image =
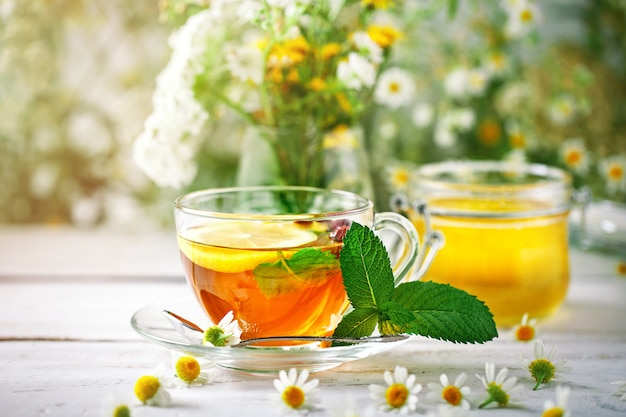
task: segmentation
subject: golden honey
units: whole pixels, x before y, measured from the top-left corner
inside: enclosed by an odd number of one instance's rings
[[[500,162],[446,162],[422,166],[418,173],[413,198],[426,203],[431,215],[431,227],[443,233],[446,242],[436,255],[433,263],[423,279],[451,284],[476,296],[488,305],[498,325],[506,326],[519,323],[524,313],[537,318],[548,317],[560,306],[566,296],[569,280],[568,235],[567,221],[571,194],[569,177],[562,171],[541,165],[515,164]],[[411,218],[420,232],[424,231],[424,219],[412,213]]]

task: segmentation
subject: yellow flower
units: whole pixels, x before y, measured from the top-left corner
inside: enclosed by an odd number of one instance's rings
[[[290,410],[307,411],[314,407],[316,389],[320,380],[314,379],[307,382],[309,374],[307,370],[303,370],[299,375],[295,368],[291,368],[288,373],[282,369],[279,373],[279,378],[274,380],[274,386],[279,391],[281,403]]]
[[[309,88],[314,91],[321,91],[325,89],[326,89],[326,83],[324,79],[317,77],[316,77],[312,79],[311,80],[308,85]]]
[[[371,7],[371,8],[380,9],[386,9],[394,4],[394,0],[362,0],[361,5],[366,8]]]
[[[367,28],[367,32],[371,39],[379,45],[380,47],[385,48],[389,47],[397,40],[402,36],[400,31],[390,26],[386,26],[376,25],[372,24]]]
[[[171,397],[168,391],[164,389],[158,377],[150,375],[146,375],[139,378],[135,383],[134,390],[136,397],[143,403],[149,405],[168,407],[171,401]]]
[[[343,148],[354,148],[358,147],[358,141],[356,137],[354,132],[349,129],[345,124],[340,124],[331,131],[324,136],[322,145],[324,149]]]
[[[385,371],[384,378],[387,386],[373,384],[369,385],[371,398],[379,400],[378,407],[385,411],[397,411],[404,414],[410,411],[415,411],[418,403],[418,394],[422,388],[422,384],[416,384],[416,375],[408,373],[407,368],[396,366],[393,374],[389,371]]]
[[[329,60],[337,55],[341,52],[341,46],[337,43],[330,43],[323,46],[322,47],[320,52],[321,58],[325,61]]]

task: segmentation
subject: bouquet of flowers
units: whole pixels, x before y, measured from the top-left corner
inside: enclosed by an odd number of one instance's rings
[[[249,126],[255,127],[271,151],[279,172],[277,182],[319,186],[327,186],[325,150],[334,147],[354,147],[360,145],[354,129],[375,104],[397,107],[409,102],[414,92],[414,84],[408,72],[392,65],[392,49],[402,36],[398,15],[406,12],[396,0],[217,0],[207,1],[179,0],[166,3],[163,10],[168,19],[184,23],[170,36],[171,59],[158,78],[153,100],[154,109],[134,145],[135,160],[159,186],[181,187],[190,183],[199,171],[196,155],[206,139],[203,133],[208,125],[226,119],[234,113]]]

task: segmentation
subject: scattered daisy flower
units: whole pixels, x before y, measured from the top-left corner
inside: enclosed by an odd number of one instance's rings
[[[526,312],[522,317],[520,324],[516,325],[513,330],[513,335],[517,341],[526,342],[533,340],[537,335],[537,319],[534,318],[529,320],[529,316]]]
[[[210,327],[205,330],[203,338],[203,344],[206,345],[219,347],[230,346],[234,345],[240,342],[240,337],[242,332],[238,325],[238,323],[234,318],[233,311],[229,311],[220,321],[218,324]]]
[[[567,417],[571,414],[568,409],[568,401],[570,392],[570,388],[565,386],[556,386],[556,403],[551,400],[547,400],[544,404],[544,410],[541,417]]]
[[[609,192],[613,193],[621,191],[626,191],[626,157],[622,155],[613,155],[604,159],[600,162],[599,171],[606,181],[606,188]]]
[[[485,376],[476,375],[482,382],[489,397],[484,402],[479,405],[479,408],[483,408],[495,401],[500,407],[507,407],[510,402],[510,397],[521,390],[523,387],[517,383],[517,378],[513,377],[507,378],[508,372],[508,368],[502,368],[496,376],[495,371],[495,367],[494,363],[485,363]]]
[[[510,7],[505,7],[509,15],[505,28],[505,33],[512,38],[518,38],[526,35],[532,31],[536,27],[540,17],[540,11],[533,1],[529,0],[521,0],[523,1],[507,2]]]
[[[464,372],[458,375],[453,384],[450,383],[446,373],[440,375],[440,383],[428,383],[427,387],[431,390],[427,396],[429,399],[443,401],[447,404],[454,407],[460,407],[465,409],[469,409],[470,405],[466,398],[467,395],[470,394],[471,390],[468,386],[463,386],[467,376]]]
[[[566,94],[561,94],[550,101],[547,108],[548,117],[556,124],[561,125],[565,125],[571,122],[575,117],[577,113],[577,105],[573,96]]]
[[[162,407],[166,407],[170,405],[171,401],[171,395],[163,386],[160,379],[156,376],[150,375],[143,375],[136,382],[134,388],[135,395],[143,404]]]
[[[404,192],[408,191],[411,179],[412,173],[412,168],[409,164],[403,163],[395,163],[390,165],[385,168],[385,179],[388,186],[392,192]]]
[[[408,72],[398,68],[391,68],[381,74],[374,92],[374,98],[377,103],[386,105],[392,108],[398,108],[411,102],[415,91],[415,84]]]
[[[618,396],[622,401],[626,401],[626,381],[615,381],[611,384],[618,385],[618,389],[613,393],[613,395]]]
[[[567,364],[567,360],[562,360],[554,363],[553,359],[557,350],[556,346],[552,348],[550,352],[546,356],[543,341],[536,341],[533,348],[534,356],[534,360],[523,360],[522,362],[523,366],[529,370],[536,383],[533,390],[536,390],[542,383],[546,383],[558,377],[560,373],[566,372],[572,369]]]
[[[582,139],[578,138],[574,138],[563,142],[560,148],[560,155],[562,160],[568,168],[577,173],[582,173],[587,172],[590,161],[589,155]]]
[[[279,371],[279,378],[274,380],[274,386],[279,391],[281,403],[289,410],[301,411],[306,412],[314,407],[316,400],[316,389],[319,384],[319,379],[313,379],[307,382],[309,374],[308,370],[304,370],[298,375],[296,368],[291,368],[288,373],[284,370]]]
[[[172,359],[173,367],[175,372],[176,380],[179,384],[184,386],[197,385],[204,385],[208,383],[210,379],[208,370],[214,366],[214,364],[203,358],[197,358],[193,356],[172,351]]]
[[[131,413],[129,403],[130,402],[126,396],[120,393],[111,392],[106,395],[105,396],[102,401],[100,409],[100,417],[130,417]]]
[[[371,397],[379,401],[377,407],[385,411],[393,411],[405,414],[411,411],[415,411],[418,401],[418,394],[422,388],[422,384],[415,384],[416,378],[414,374],[409,374],[405,367],[396,366],[393,374],[389,371],[385,371],[384,378],[387,386],[372,384],[369,387]]]

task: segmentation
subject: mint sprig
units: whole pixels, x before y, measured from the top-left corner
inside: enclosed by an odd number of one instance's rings
[[[403,283],[394,288],[394,278],[387,252],[381,240],[367,227],[354,222],[345,236],[339,259],[346,291],[353,310],[346,314],[334,332],[335,337],[363,337],[371,335],[378,324],[378,329],[381,334],[411,334],[460,343],[484,343],[498,336],[493,316],[488,307],[474,296],[464,291],[446,284],[418,281]]]

